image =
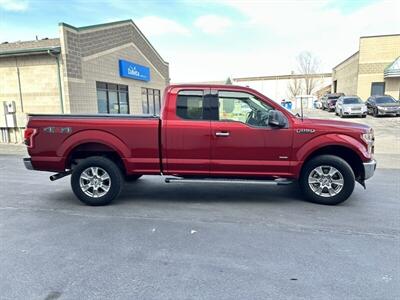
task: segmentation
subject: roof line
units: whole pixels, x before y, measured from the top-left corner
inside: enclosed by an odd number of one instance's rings
[[[400,36],[400,34],[387,34],[383,35],[378,35],[366,36],[362,36],[359,38],[371,38],[380,37],[395,36]]]
[[[357,51],[354,53],[353,54],[342,61],[334,67],[331,69],[334,69],[338,67],[340,65],[349,60],[354,56],[360,52],[358,51]]]
[[[96,24],[87,26],[80,27],[76,27],[66,23],[62,22],[59,23],[59,26],[64,26],[79,32],[80,31],[81,31],[100,28],[105,27],[118,25],[126,23],[126,24],[131,23],[145,41],[160,59],[165,65],[169,65],[169,63],[165,61],[150,42],[143,33],[133,21],[132,19],[127,19],[125,20],[117,21],[113,22]]]
[[[17,55],[34,54],[45,53],[52,50],[59,53],[61,51],[61,47],[57,46],[58,47],[52,47],[36,48],[20,49],[16,50],[4,51],[0,51],[0,56],[10,56]]]
[[[249,77],[245,77],[231,78],[235,81],[258,81],[270,79],[283,79],[300,78],[304,77],[307,75],[313,77],[331,77],[333,73],[315,73],[313,74],[298,74],[278,75],[258,76]]]

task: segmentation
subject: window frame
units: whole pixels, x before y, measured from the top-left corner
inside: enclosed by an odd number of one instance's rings
[[[141,92],[142,110],[143,114],[150,114],[154,116],[159,115],[160,115],[161,109],[161,91],[158,89],[143,87],[141,88]],[[146,95],[147,108],[147,112],[143,111],[143,95]],[[156,94],[157,94],[159,99],[158,107],[158,114],[156,114]],[[153,112],[150,112],[150,101],[152,101],[153,106]],[[149,91],[151,91],[151,98],[153,99],[150,99],[150,95]]]
[[[98,91],[104,91],[106,94],[106,104],[107,110],[106,114],[130,114],[129,92],[129,86],[127,85],[112,83],[105,82],[101,81],[96,81],[97,106],[98,113],[105,113],[103,112],[99,112],[99,108],[98,103],[99,102]],[[110,113],[110,102],[109,91],[115,91],[117,95],[118,111],[118,113]],[[126,93],[127,107],[127,112],[125,113],[121,113],[121,108],[120,93]],[[116,86],[116,89],[110,89],[109,86],[112,85]],[[103,85],[106,87],[101,87],[101,85]]]

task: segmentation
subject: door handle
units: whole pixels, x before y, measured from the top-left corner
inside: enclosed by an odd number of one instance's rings
[[[217,132],[214,134],[218,137],[226,137],[230,136],[230,133],[228,132]]]

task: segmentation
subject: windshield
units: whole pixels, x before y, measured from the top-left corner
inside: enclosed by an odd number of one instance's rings
[[[380,98],[376,98],[376,102],[377,104],[392,103],[396,103],[396,102],[393,98],[389,97],[378,97]]]
[[[343,99],[343,104],[361,104],[362,102],[360,98],[347,98]]]

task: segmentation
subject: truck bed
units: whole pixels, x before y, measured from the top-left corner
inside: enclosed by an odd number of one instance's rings
[[[109,152],[114,152],[120,156],[125,166],[127,173],[156,174],[160,173],[159,144],[159,131],[160,121],[159,117],[151,115],[79,114],[29,114],[27,127],[36,129],[33,146],[27,148],[32,160],[33,167],[42,170],[59,172],[69,167],[71,156],[74,152],[81,149],[93,151],[104,151],[105,146]]]

